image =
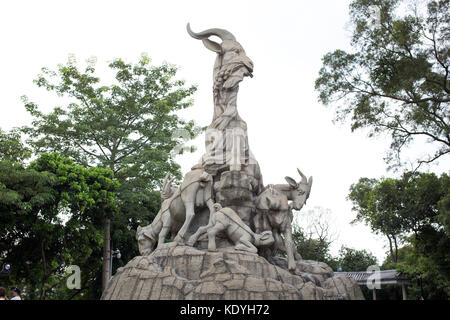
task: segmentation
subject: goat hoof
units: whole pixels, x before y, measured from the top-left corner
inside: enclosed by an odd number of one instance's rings
[[[289,271],[295,271],[296,267],[296,265],[294,264],[291,265],[290,263],[288,267]]]
[[[187,246],[194,246],[194,245],[196,241],[191,239],[189,239],[186,243]]]
[[[178,243],[180,245],[184,245],[184,243],[185,243],[183,238],[177,235],[174,239],[174,242]]]

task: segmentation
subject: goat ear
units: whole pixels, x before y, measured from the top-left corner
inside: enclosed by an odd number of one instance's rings
[[[298,185],[297,183],[293,178],[286,176],[285,179],[291,187],[295,189],[295,187],[296,189]]]
[[[220,44],[217,43],[208,39],[203,39],[202,41],[206,48],[219,54],[222,53],[222,49],[220,45]]]

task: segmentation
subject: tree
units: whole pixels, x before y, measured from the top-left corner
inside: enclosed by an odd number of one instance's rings
[[[351,271],[366,271],[369,266],[377,265],[377,260],[375,256],[370,252],[366,250],[358,250],[342,246],[337,257],[339,265],[342,269],[342,271],[350,272]]]
[[[447,174],[443,174],[439,177],[430,173],[408,172],[398,179],[372,179],[362,178],[358,183],[351,186],[349,198],[353,202],[357,215],[355,221],[362,221],[369,225],[374,231],[385,235],[389,238],[398,240],[393,248],[390,240],[390,254],[384,263],[384,267],[397,269],[412,279],[423,281],[426,285],[427,298],[443,298],[447,299],[450,295],[450,270],[449,266],[450,256],[450,240],[448,232],[448,218],[449,214],[448,201],[450,194],[450,178]]]
[[[329,252],[332,242],[336,240],[336,234],[332,229],[330,225],[331,218],[331,210],[320,207],[315,207],[314,209],[310,210],[305,214],[301,214],[301,219],[299,223],[293,224],[293,234],[292,236],[295,248],[301,255],[303,259],[325,262],[335,270],[337,266],[336,261]]]
[[[388,238],[390,253],[393,261],[397,261],[399,238],[404,230],[401,223],[400,217],[398,213],[401,208],[400,198],[397,182],[393,179],[386,179],[379,181],[375,179],[361,178],[357,184],[353,184],[350,188],[348,199],[353,202],[353,210],[357,212],[356,219],[351,223],[363,222],[370,226],[373,232],[377,234],[382,234]]]
[[[293,232],[292,236],[295,248],[301,255],[303,259],[307,260],[311,260],[325,262],[335,269],[335,264],[329,252],[331,243],[325,239],[317,238],[310,234],[307,234],[303,229],[298,226],[294,226]]]
[[[350,272],[367,271],[370,266],[378,265],[376,257],[370,252],[366,250],[357,250],[349,247],[341,246],[338,255],[335,259],[336,259],[336,263],[342,271],[346,272]],[[366,299],[371,299],[372,293],[367,286],[361,286],[362,292]]]
[[[90,286],[93,272],[98,268],[100,261],[91,259],[97,255],[91,253],[102,250],[102,222],[107,213],[115,210],[115,191],[118,185],[110,169],[93,167],[88,169],[74,163],[69,159],[54,153],[42,155],[27,167],[19,163],[6,160],[0,160],[0,231],[2,238],[0,245],[0,255],[12,265],[12,272],[8,280],[25,287],[29,299],[39,298],[44,299],[55,294],[54,288],[64,282],[65,267],[74,264],[79,265],[86,283]]]
[[[340,49],[327,53],[323,58],[323,65],[314,86],[319,93],[319,99],[324,105],[332,104],[336,106],[336,121],[344,121],[351,116],[351,131],[362,128],[370,128],[369,137],[383,132],[391,135],[392,141],[386,160],[393,167],[402,165],[400,154],[404,148],[418,137],[425,137],[436,149],[424,158],[417,158],[417,168],[424,163],[430,163],[450,153],[450,141],[449,110],[450,94],[449,69],[450,61],[449,40],[450,0],[429,1],[425,11],[416,6],[411,12],[405,9],[405,1],[397,0],[354,0],[350,6],[350,14],[353,31],[351,43],[355,50],[351,54]],[[403,14],[398,16],[400,8]]]
[[[407,240],[405,245],[399,249],[399,257],[397,262],[393,263],[390,256],[386,256],[381,269],[395,269],[401,272],[411,280],[408,289],[409,299],[413,299],[418,296],[422,296],[426,299],[434,299],[445,300],[450,297],[450,281],[449,277],[450,271],[448,266],[450,247],[450,242],[448,237],[442,235],[440,231],[430,229],[422,235],[420,241],[416,241],[415,237],[411,237]]]
[[[182,143],[182,138],[193,138],[199,131],[192,121],[186,122],[177,115],[176,111],[187,108],[193,104],[188,98],[197,90],[194,86],[184,88],[184,81],[173,80],[177,70],[174,66],[166,64],[159,66],[150,66],[150,59],[144,54],[139,62],[133,65],[117,59],[108,65],[115,73],[115,83],[108,85],[100,84],[100,79],[94,76],[95,69],[93,60],[89,61],[84,71],[78,70],[75,59],[71,57],[66,65],[59,65],[56,72],[43,68],[43,73],[34,81],[38,86],[54,92],[70,101],[66,108],[57,107],[49,114],[42,114],[35,103],[30,102],[24,97],[25,107],[34,118],[31,127],[24,127],[23,131],[31,138],[27,141],[37,153],[58,151],[84,166],[98,166],[110,168],[121,184],[118,194],[119,215],[107,215],[104,222],[104,240],[102,282],[102,290],[109,280],[110,242],[111,218],[114,227],[119,229],[116,235],[124,234],[129,240],[134,239],[134,230],[141,222],[148,223],[158,210],[159,202],[154,191],[161,183],[166,172],[170,172],[180,178],[179,166],[173,161],[172,149]],[[185,134],[180,137],[173,134],[176,129],[182,129]],[[126,225],[114,224],[117,219]],[[135,249],[128,254],[136,253],[136,244]]]
[[[8,160],[14,162],[21,162],[27,159],[31,156],[31,150],[23,144],[19,130],[13,130],[8,133],[4,132],[0,129],[0,160]]]

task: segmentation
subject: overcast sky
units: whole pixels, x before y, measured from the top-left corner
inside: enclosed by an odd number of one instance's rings
[[[96,56],[100,79],[108,79],[106,64],[114,58],[122,58],[129,62],[137,62],[142,52],[148,53],[155,65],[165,61],[181,67],[177,77],[199,86],[194,98],[196,104],[182,115],[187,119],[195,119],[200,126],[209,125],[213,112],[212,89],[212,69],[216,55],[186,33],[186,23],[190,21],[192,29],[196,32],[215,27],[227,29],[234,34],[254,63],[254,79],[247,78],[241,83],[238,99],[238,112],[247,123],[250,147],[260,165],[265,183],[284,183],[284,176],[288,175],[298,179],[297,166],[305,175],[314,177],[312,192],[307,204],[295,219],[302,221],[302,214],[317,206],[330,209],[332,226],[340,235],[331,248],[335,254],[342,244],[358,249],[367,249],[373,252],[381,263],[386,251],[384,238],[372,234],[369,228],[362,225],[351,226],[349,222],[357,215],[351,211],[351,203],[346,200],[349,186],[361,177],[380,177],[388,174],[383,158],[389,145],[389,138],[368,139],[365,132],[350,133],[349,125],[332,124],[333,110],[319,104],[314,87],[323,55],[335,49],[349,50],[348,10],[349,0],[283,1],[131,1],[0,1],[0,28],[2,32],[2,47],[0,65],[1,114],[0,127],[4,130],[30,123],[31,119],[20,100],[20,96],[25,94],[46,113],[58,104],[58,100],[32,83],[42,67],[56,68],[57,64],[66,62],[69,54],[74,54],[82,67],[87,57]],[[193,142],[199,147],[196,153],[177,157],[184,174],[196,163],[204,151],[204,135]]]

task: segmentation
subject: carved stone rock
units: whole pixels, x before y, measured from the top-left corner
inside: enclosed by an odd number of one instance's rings
[[[213,72],[213,86],[214,108],[213,119],[206,132],[205,143],[206,149],[201,161],[188,172],[178,188],[171,187],[174,178],[166,176],[161,192],[162,206],[151,225],[138,227],[136,235],[141,256],[135,257],[112,278],[103,294],[101,299],[142,299],[146,300],[169,299],[181,300],[190,299],[252,300],[257,299],[297,300],[364,299],[361,290],[355,281],[346,276],[335,276],[331,268],[323,262],[302,260],[301,254],[296,251],[292,238],[293,209],[301,210],[310,194],[313,181],[297,169],[301,180],[285,177],[287,184],[264,185],[259,165],[249,148],[247,125],[237,111],[237,96],[240,82],[247,76],[252,77],[253,63],[233,35],[227,30],[215,28],[196,33],[187,25],[187,31],[193,38],[201,40],[206,47],[216,53],[216,60]],[[220,44],[210,39],[211,35],[222,39]],[[279,257],[278,252],[285,252],[287,259]],[[171,243],[165,243],[170,235]]]
[[[293,274],[278,266],[270,263],[258,254],[244,253],[228,249],[220,250],[216,252],[209,252],[186,246],[176,246],[173,242],[163,245],[148,256],[137,256],[115,274],[102,296],[104,300],[214,300],[253,300],[258,299],[275,300],[335,300],[364,299],[356,281],[344,275],[333,276],[332,271],[326,264],[308,261],[297,262],[298,274]],[[280,258],[280,265],[284,259]]]

